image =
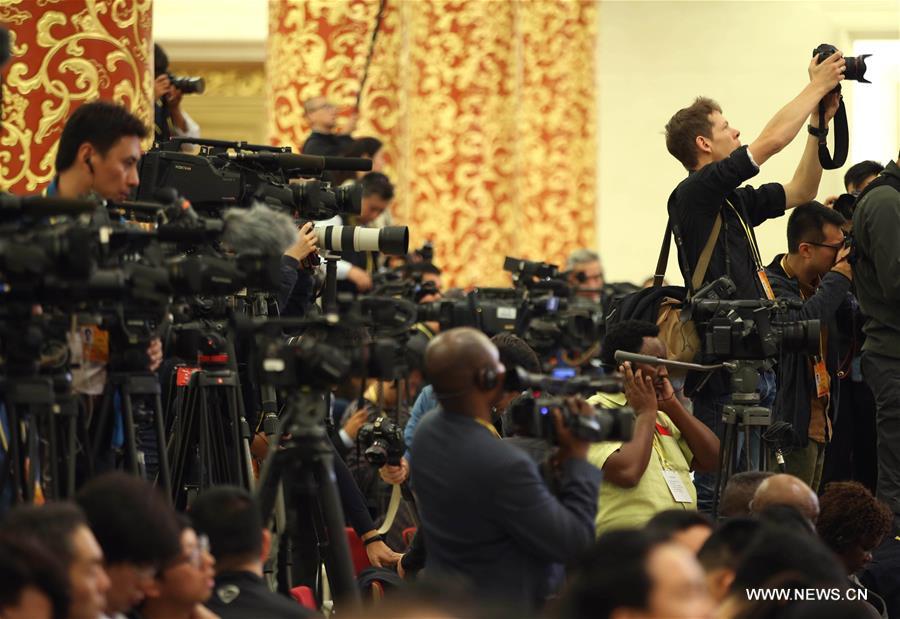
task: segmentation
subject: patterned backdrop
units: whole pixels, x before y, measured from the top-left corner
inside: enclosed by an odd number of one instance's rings
[[[596,6],[592,0],[491,1],[487,0],[386,0],[382,25],[362,99],[357,135],[374,135],[387,143],[388,172],[399,188],[393,211],[397,221],[411,226],[411,244],[432,240],[449,285],[465,286],[508,283],[501,270],[504,255],[561,262],[572,248],[595,245],[594,218],[596,190],[595,64]],[[271,142],[299,147],[308,133],[301,101],[323,93],[340,105],[354,105],[378,9],[378,0],[271,0],[268,62]]]
[[[22,193],[34,193],[43,189],[52,178],[56,146],[64,122],[80,104],[100,98],[112,99],[128,107],[151,125],[152,114],[150,60],[152,53],[151,30],[151,0],[1,0],[0,5],[0,23],[12,31],[14,57],[4,72],[0,174],[2,189]]]

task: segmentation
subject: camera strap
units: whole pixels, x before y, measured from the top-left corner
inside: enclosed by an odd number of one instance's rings
[[[824,99],[819,102],[818,107],[819,126],[818,143],[818,158],[823,169],[830,170],[842,167],[845,163],[847,158],[849,145],[848,124],[845,105],[841,97],[834,121],[834,156],[829,153],[827,142],[827,133],[825,119],[825,104]],[[840,85],[837,89],[840,97]]]

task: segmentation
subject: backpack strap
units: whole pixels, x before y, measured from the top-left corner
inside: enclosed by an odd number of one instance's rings
[[[712,255],[722,227],[723,221],[721,211],[715,221],[709,238],[701,253],[691,280],[692,288],[692,292],[696,292],[703,282],[708,270]]]
[[[694,272],[690,282],[692,293],[698,289],[706,276],[714,249],[720,234],[723,222],[721,211],[715,221],[709,237],[700,255]],[[673,233],[672,218],[668,218],[667,224],[654,276],[653,287],[661,287],[664,281]]]

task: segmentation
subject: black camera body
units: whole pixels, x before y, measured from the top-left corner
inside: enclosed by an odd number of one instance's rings
[[[690,318],[696,322],[702,335],[702,353],[707,360],[761,360],[777,358],[780,351],[814,354],[819,351],[821,326],[819,320],[789,320],[785,318],[786,310],[802,308],[802,303],[785,300],[730,300],[718,297],[715,291],[734,290],[734,284],[729,278],[723,277],[708,285],[694,296],[688,309]]]
[[[176,76],[170,73],[168,75],[171,85],[182,92],[184,94],[203,94],[205,91],[205,81],[203,77],[183,76]]]
[[[865,54],[857,57],[844,56],[846,67],[844,75],[844,80],[852,80],[864,83],[870,83],[865,77],[866,68],[865,60],[872,55]],[[836,47],[830,44],[823,43],[815,48],[812,55],[816,58],[817,64],[823,61],[838,51]]]
[[[619,441],[626,442],[632,439],[634,427],[634,415],[630,408],[608,409],[595,407],[593,415],[586,416],[570,409],[562,396],[537,396],[531,394],[520,397],[509,406],[508,413],[515,427],[516,433],[543,439],[552,444],[556,444],[557,436],[552,410],[557,409],[561,410],[563,424],[578,439],[590,442]]]
[[[357,438],[358,446],[365,446],[364,454],[366,459],[372,466],[380,468],[385,465],[399,465],[402,457],[406,450],[402,429],[385,416],[380,415],[372,422],[365,424],[360,428]]]

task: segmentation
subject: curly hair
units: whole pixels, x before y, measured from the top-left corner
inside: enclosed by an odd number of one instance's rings
[[[883,502],[874,497],[870,490],[858,482],[846,481],[827,484],[824,494],[820,498],[820,513],[817,523],[817,530],[822,540],[834,551],[839,553],[845,551],[855,544],[865,549],[874,549],[891,530],[893,515],[889,507]]]

